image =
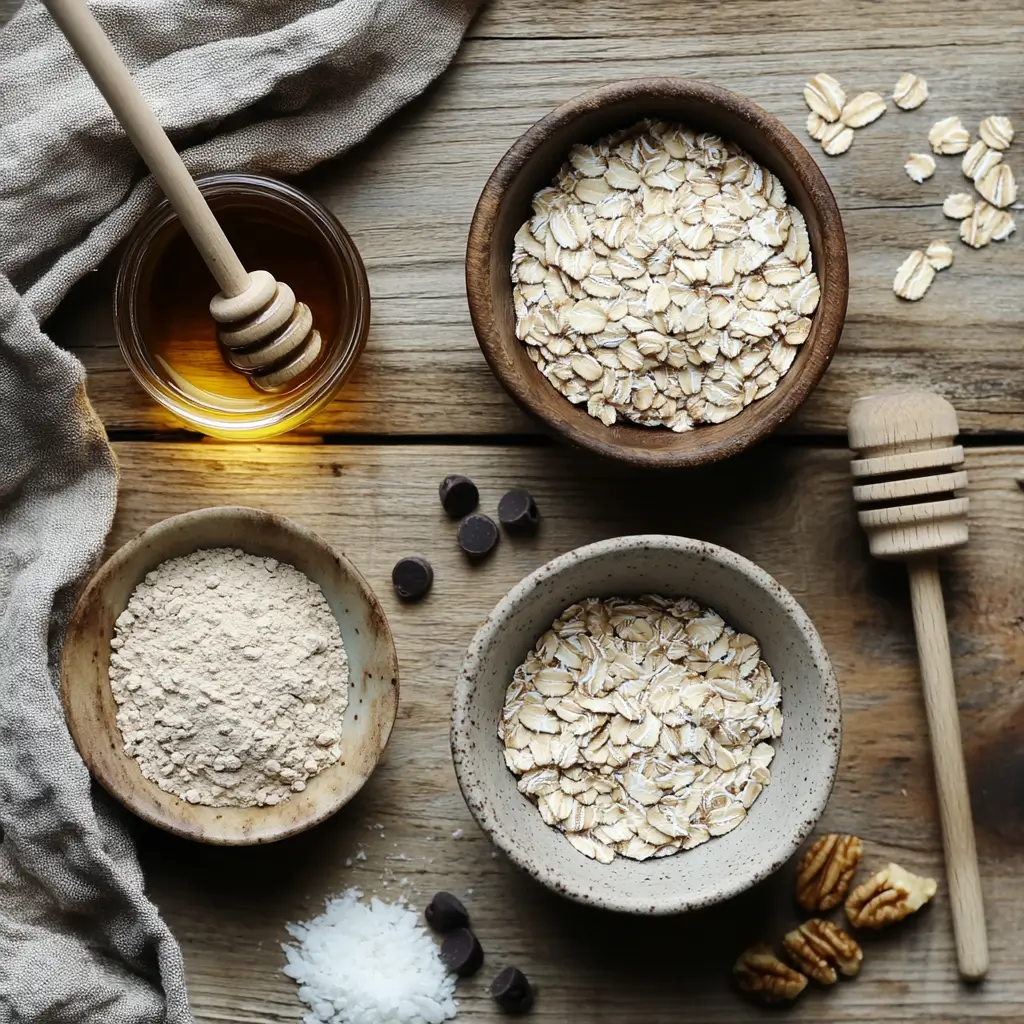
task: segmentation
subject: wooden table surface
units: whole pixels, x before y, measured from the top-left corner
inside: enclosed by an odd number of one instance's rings
[[[515,581],[558,552],[602,537],[657,529],[724,543],[761,564],[794,593],[820,628],[842,686],[845,737],[840,773],[822,827],[859,833],[872,869],[891,859],[943,879],[941,848],[904,571],[869,560],[851,505],[844,431],[850,401],[865,390],[897,382],[935,388],[955,402],[969,448],[972,543],[945,562],[944,577],[989,921],[993,968],[985,984],[967,989],[956,978],[946,887],[917,919],[865,941],[865,969],[856,981],[807,992],[787,1016],[800,1021],[1024,1020],[1024,916],[1024,620],[1018,583],[1024,568],[1024,495],[1014,481],[1024,470],[1024,368],[1022,235],[975,253],[960,244],[939,206],[947,193],[963,188],[958,159],[946,158],[931,182],[916,186],[901,170],[907,153],[922,150],[930,123],[955,112],[973,129],[985,114],[1006,113],[1024,130],[1024,8],[1004,0],[686,0],[495,0],[476,21],[450,73],[365,145],[300,182],[336,212],[366,257],[375,307],[369,346],[352,383],[295,443],[228,446],[188,437],[132,383],[114,344],[110,312],[113,259],[77,288],[50,323],[54,338],[78,352],[90,371],[89,392],[116,444],[124,477],[111,548],[164,516],[207,505],[244,502],[287,514],[313,528],[355,560],[385,603],[401,660],[402,704],[386,762],[343,814],[301,838],[263,849],[221,850],[186,844],[140,825],[136,829],[151,892],[183,945],[196,1019],[205,1024],[301,1021],[294,983],[280,974],[285,923],[317,914],[325,898],[355,884],[389,899],[402,891],[418,907],[439,887],[466,897],[487,953],[489,968],[460,988],[461,1020],[497,1021],[485,989],[493,968],[515,961],[539,986],[535,1021],[627,1024],[744,1022],[768,1017],[731,991],[728,967],[745,942],[780,935],[793,921],[791,868],[724,907],[676,919],[629,919],[577,907],[543,890],[498,856],[472,822],[456,787],[447,744],[450,687],[474,628]],[[541,439],[494,382],[478,350],[466,309],[461,258],[472,208],[488,173],[518,134],[553,106],[585,88],[641,73],[694,75],[746,93],[806,139],[801,84],[817,71],[830,71],[852,90],[890,91],[900,72],[915,71],[929,80],[932,98],[917,112],[890,112],[857,135],[849,154],[821,161],[842,207],[850,246],[852,289],[847,327],[833,368],[785,433],[750,454],[708,471],[653,480],[578,456]],[[469,570],[436,501],[436,483],[449,471],[474,476],[489,511],[506,488],[522,484],[536,495],[544,520],[537,539],[502,543],[493,560]],[[901,303],[890,292],[893,273],[906,252],[936,238],[952,240],[957,260],[919,304]],[[419,606],[399,607],[388,584],[392,562],[413,551],[431,558],[438,578],[431,596]],[[1019,142],[1008,159],[1024,175]]]

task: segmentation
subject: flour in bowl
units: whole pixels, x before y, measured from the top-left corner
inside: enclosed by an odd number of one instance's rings
[[[349,666],[339,627],[319,586],[291,565],[228,548],[213,548],[163,562],[138,585],[116,623],[111,645],[110,680],[126,754],[136,759],[144,776],[166,791],[194,804],[243,807],[273,805],[304,789],[308,780],[339,760],[342,722],[348,699]]]

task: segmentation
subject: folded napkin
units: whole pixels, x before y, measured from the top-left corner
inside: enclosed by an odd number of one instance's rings
[[[190,1020],[180,949],[146,895],[134,849],[117,813],[96,793],[65,726],[57,691],[56,669],[64,625],[78,591],[100,554],[115,511],[118,469],[101,425],[88,404],[82,365],[51,342],[39,327],[72,285],[111,252],[157,193],[124,134],[41,4],[28,0],[0,36],[0,827],[0,1020],[14,1024],[182,1024]],[[480,0],[102,0],[94,11],[195,175],[229,169],[296,175],[356,144],[445,70]]]

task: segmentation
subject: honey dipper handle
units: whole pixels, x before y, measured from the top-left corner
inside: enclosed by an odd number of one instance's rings
[[[242,294],[249,285],[249,276],[184,164],[104,32],[82,0],[42,0],[45,6],[77,54],[170,202],[225,296],[232,297]]]
[[[983,902],[961,738],[945,611],[936,559],[933,554],[908,562],[914,622],[932,749],[959,970],[964,979],[976,980],[984,977],[988,968],[988,953]]]

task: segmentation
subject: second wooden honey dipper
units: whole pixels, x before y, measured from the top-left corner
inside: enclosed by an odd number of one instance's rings
[[[310,308],[297,300],[292,289],[265,270],[246,271],[199,189],[104,32],[82,0],[43,0],[47,9],[68,40],[136,148],[148,166],[221,289],[210,303],[210,313],[219,326],[218,337],[226,363],[246,375],[259,390],[273,391],[285,388],[313,365],[322,349],[321,335],[313,327]]]
[[[959,431],[955,410],[943,397],[925,392],[868,395],[854,402],[849,417],[849,444],[859,457],[852,462],[855,500],[862,506],[858,517],[868,536],[871,553],[880,558],[907,561],[914,622],[931,741],[959,969],[964,978],[977,981],[988,972],[988,954],[981,886],[963,753],[944,605],[937,565],[937,553],[966,544],[968,499],[959,495],[967,483],[962,447],[953,443]]]

